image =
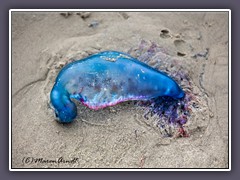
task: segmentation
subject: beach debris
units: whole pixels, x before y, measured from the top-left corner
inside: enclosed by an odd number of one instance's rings
[[[209,48],[206,48],[204,51],[197,53],[192,56],[192,58],[196,59],[200,57],[201,58],[205,58],[207,61],[209,54]]]
[[[92,28],[96,28],[99,24],[99,22],[95,20],[96,21],[92,21],[88,26]]]

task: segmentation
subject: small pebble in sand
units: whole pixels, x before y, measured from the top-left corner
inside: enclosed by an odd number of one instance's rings
[[[214,116],[214,114],[212,112],[209,114],[210,118],[213,118]]]
[[[185,56],[186,54],[182,52],[177,52],[177,55],[180,56]]]
[[[175,37],[176,38],[180,38],[181,37],[180,34],[176,34]]]
[[[188,21],[186,20],[183,21],[184,24],[188,24]]]
[[[67,64],[65,63],[67,62],[58,62],[55,67],[55,69],[60,69]]]
[[[63,12],[61,13],[60,14],[60,15],[66,18],[67,18],[73,14],[72,12]]]
[[[117,111],[115,108],[109,107],[109,111],[112,113],[116,113]]]
[[[77,12],[76,15],[78,15],[84,20],[90,17],[91,13],[89,12]]]
[[[128,14],[124,12],[123,12],[118,13],[125,19],[128,19],[129,17],[129,15]]]
[[[161,29],[160,37],[163,38],[168,38],[172,36],[169,34],[169,30],[165,29],[163,29],[162,31]]]

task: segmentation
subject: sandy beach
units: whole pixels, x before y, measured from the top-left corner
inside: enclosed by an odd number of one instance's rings
[[[228,12],[68,12],[12,12],[12,132],[12,168],[228,168],[228,64]],[[186,125],[190,137],[164,137],[159,129],[152,123],[144,118],[144,111],[138,108],[131,102],[126,102],[97,111],[91,110],[84,106],[78,105],[78,115],[73,123],[64,125],[57,122],[53,111],[50,107],[49,95],[57,75],[63,66],[70,62],[81,59],[95,53],[107,50],[113,50],[129,53],[136,57],[133,50],[138,48],[142,41],[149,43],[153,42],[163,49],[167,59],[172,59],[188,73],[199,103],[197,107],[192,109],[191,115]]]

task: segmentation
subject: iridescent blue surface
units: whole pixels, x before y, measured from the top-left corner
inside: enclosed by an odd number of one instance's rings
[[[77,99],[85,105],[92,109],[98,109],[117,104],[117,103],[129,100],[147,100],[161,96],[168,96],[177,99],[184,97],[184,93],[183,91],[174,80],[165,74],[158,71],[130,56],[124,53],[113,51],[105,51],[74,62],[67,65],[61,70],[56,79],[56,81],[50,95],[51,102],[55,110],[57,116],[61,122],[66,123],[71,122],[77,115],[77,109],[75,104],[71,100],[71,98]]]

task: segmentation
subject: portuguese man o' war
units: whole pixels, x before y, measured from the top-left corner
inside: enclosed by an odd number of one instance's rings
[[[90,56],[86,58],[71,63],[65,66],[58,74],[50,95],[50,101],[60,122],[65,123],[70,123],[77,117],[77,108],[71,99],[75,99],[79,101],[84,105],[90,108],[96,110],[130,100],[138,100],[142,101],[154,99],[161,97],[161,101],[165,99],[172,99],[174,102],[184,98],[185,94],[181,87],[170,77],[166,74],[159,71],[136,59],[125,53],[114,51],[105,51]],[[154,107],[152,111],[157,110]],[[159,98],[155,103],[159,102]]]

